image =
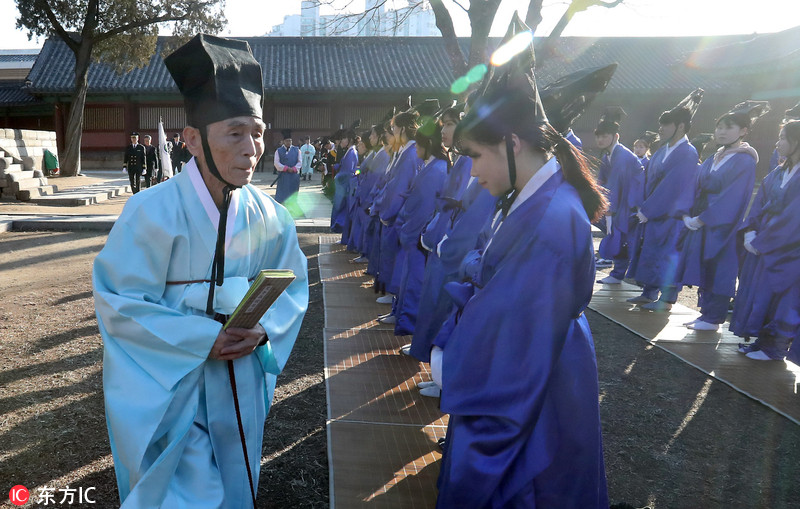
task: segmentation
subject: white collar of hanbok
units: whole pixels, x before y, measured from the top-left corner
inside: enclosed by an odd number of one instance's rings
[[[784,172],[782,179],[781,188],[784,188],[787,184],[798,171],[798,168],[800,168],[800,163],[793,166],[790,170]]]
[[[559,167],[558,163],[555,157],[551,157],[530,179],[523,188],[509,209],[509,215],[525,201],[535,194],[541,188],[544,183],[558,171]]]
[[[218,230],[220,213],[209,192],[197,166],[195,157],[193,158],[184,166],[184,171],[189,172],[190,179],[197,195],[213,226],[215,231]],[[238,209],[239,197],[238,188],[231,193],[231,202],[228,212],[226,228],[226,238],[225,243],[227,248],[231,242]]]
[[[681,139],[677,141],[674,145],[670,146],[669,143],[665,144],[665,152],[663,160],[665,161],[673,151],[682,144],[689,142],[688,138],[685,134]]]
[[[398,152],[398,157],[402,154],[413,144],[414,144],[414,140],[409,140]]]

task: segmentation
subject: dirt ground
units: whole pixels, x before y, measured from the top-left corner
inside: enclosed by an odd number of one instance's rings
[[[607,474],[611,501],[656,508],[800,508],[800,427],[598,315],[588,311],[597,346]],[[96,323],[91,292],[91,263],[107,237],[98,233],[0,232],[0,410],[0,489],[23,483],[35,494],[37,487],[95,487],[95,507],[117,507],[118,501],[103,411],[101,379],[102,345]],[[317,234],[302,234],[299,239],[309,259],[311,302],[295,348],[279,383],[265,433],[259,495],[261,508],[328,507],[328,491],[322,339],[323,309],[317,262]],[[682,299],[691,304],[690,291]]]

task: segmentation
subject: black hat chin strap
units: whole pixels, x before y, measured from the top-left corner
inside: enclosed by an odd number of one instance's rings
[[[497,206],[498,210],[502,211],[502,217],[504,218],[508,215],[509,209],[519,194],[515,188],[516,180],[516,164],[514,156],[513,141],[509,133],[505,138],[508,163],[508,168],[511,187],[498,201]]]
[[[213,303],[215,291],[215,286],[222,286],[224,279],[224,269],[225,245],[228,211],[231,201],[233,190],[237,189],[241,186],[235,186],[224,179],[219,172],[214,161],[207,139],[207,131],[205,126],[200,128],[201,142],[207,167],[213,176],[225,184],[223,191],[223,202],[219,210],[220,215],[219,220],[215,250],[212,266],[211,277],[211,283],[208,296],[206,313],[212,316],[215,314],[213,307]]]

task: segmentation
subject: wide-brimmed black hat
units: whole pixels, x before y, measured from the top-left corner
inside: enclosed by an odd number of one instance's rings
[[[658,121],[663,124],[673,124],[677,125],[683,123],[688,127],[697,111],[704,95],[704,90],[701,88],[697,88],[670,110],[663,112]]]
[[[598,95],[604,91],[611,80],[617,68],[617,62],[605,66],[585,68],[563,76],[540,90],[541,98],[550,123],[557,131],[563,134],[568,131],[574,122],[589,106]]]
[[[199,34],[165,58],[164,62],[183,96],[188,125],[199,128],[206,126],[212,123],[239,116],[250,116],[262,118],[263,87],[261,67],[252,54],[248,43],[244,41],[222,38],[206,34]]]
[[[619,106],[609,106],[604,109],[599,122],[594,132],[596,135],[605,134],[619,134],[620,124],[623,117],[627,115],[625,111]]]
[[[292,130],[288,129],[283,129],[281,131],[283,141],[284,140],[293,138],[292,137]]]
[[[729,119],[741,127],[752,127],[759,118],[770,111],[770,106],[768,101],[760,101],[746,100],[736,105],[721,117],[720,120]]]

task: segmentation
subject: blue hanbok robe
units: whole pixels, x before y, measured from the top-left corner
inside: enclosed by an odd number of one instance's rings
[[[228,376],[227,362],[207,358],[222,325],[205,314],[209,283],[195,282],[209,279],[218,230],[201,202],[190,174],[198,171],[193,158],[181,173],[163,184],[129,199],[94,264],[93,283],[98,324],[104,343],[103,383],[107,422],[122,508],[222,507],[238,508],[252,505]],[[232,312],[260,270],[268,268],[292,269],[297,277],[260,321],[270,341],[252,354],[234,361],[239,398],[251,469],[257,485],[260,466],[263,429],[278,374],[287,361],[308,304],[307,261],[298,244],[293,220],[287,211],[251,184],[237,190],[229,215],[224,284],[215,290],[214,310],[223,314]]]
[[[426,264],[419,306],[424,312],[418,314],[417,321],[410,351],[413,356],[423,362],[429,362],[431,347],[453,306],[453,300],[449,293],[442,290],[445,284],[459,279],[459,269],[467,253],[479,247],[479,238],[489,230],[491,221],[496,208],[497,198],[494,197],[474,179],[467,188],[461,200],[461,205],[453,211],[453,226],[438,246],[434,246]]]
[[[375,152],[370,152],[359,165],[356,175],[355,181],[356,185],[351,189],[350,198],[348,205],[351,222],[350,232],[347,241],[348,250],[363,253],[362,245],[365,225],[368,216],[362,208],[362,197],[366,197],[373,184],[377,176],[371,173],[371,166],[375,156]]]
[[[280,169],[276,166],[279,172],[279,178],[277,179],[275,199],[277,202],[282,204],[291,196],[299,192],[300,180],[300,175],[296,168],[300,162],[300,155],[299,148],[293,145],[287,150],[283,144],[276,151],[276,158],[281,165]]]
[[[598,398],[597,366],[591,332],[583,312],[591,299],[595,273],[590,223],[576,190],[566,182],[559,170],[505,219],[492,238],[481,259],[479,275],[443,353],[441,411],[451,414],[439,480],[438,508],[608,508]]]
[[[800,333],[800,229],[796,226],[800,213],[800,173],[794,175],[782,189],[781,184],[785,169],[778,167],[764,178],[746,220],[740,230],[740,234],[751,229],[757,233],[752,245],[760,254],[746,253],[739,278],[739,283],[730,324],[730,331],[741,337],[756,337],[767,340],[767,344],[760,347],[776,359],[785,355],[788,343]],[[800,341],[795,340],[790,351],[789,359],[800,365]],[[783,344],[774,344],[776,339],[781,340]]]
[[[628,276],[647,286],[661,288],[674,287],[678,260],[677,242],[679,234],[684,225],[677,211],[689,209],[693,199],[695,183],[697,177],[698,157],[695,147],[686,141],[682,141],[675,147],[664,161],[667,145],[662,146],[652,157],[648,169],[645,174],[644,200],[639,209],[649,221],[638,225],[629,240],[629,248],[632,252]]]
[[[646,156],[639,158],[641,164],[646,171],[647,169],[650,161],[650,157]]]
[[[398,230],[394,226],[395,219],[406,199],[413,180],[422,164],[416,153],[415,142],[412,140],[405,145],[398,154],[390,171],[382,194],[376,201],[379,207],[379,216],[383,226],[381,230],[380,261],[379,280],[385,285],[388,292],[396,295],[399,290],[399,273],[395,275],[396,266],[402,266]],[[401,259],[400,263],[396,262],[399,256]]]
[[[398,232],[401,249],[403,253],[399,291],[397,295],[395,335],[413,335],[418,314],[421,288],[423,280],[426,260],[426,254],[420,246],[420,236],[425,225],[429,222],[435,211],[437,197],[441,194],[447,176],[448,162],[442,159],[433,158],[422,167],[414,179],[407,198],[397,216],[395,226]]]
[[[769,167],[770,171],[774,169],[779,165],[781,161],[779,160],[781,159],[777,149],[774,149],[771,155],[769,163]]]
[[[698,217],[705,225],[694,232],[685,227],[681,231],[678,245],[680,258],[676,280],[684,285],[698,286],[703,291],[730,298],[735,295],[735,284],[739,269],[737,249],[737,234],[751,198],[755,179],[757,161],[749,154],[740,152],[732,155],[712,172],[714,156],[709,157],[700,167],[692,207],[677,212],[681,216]]]
[[[375,152],[370,164],[369,173],[362,178],[356,198],[357,202],[356,213],[361,215],[361,237],[358,241],[360,248],[359,250],[362,255],[368,257],[371,250],[376,229],[374,223],[380,224],[379,219],[373,220],[368,211],[374,199],[374,192],[384,174],[390,159],[389,153],[382,149]]]
[[[391,169],[394,165],[395,155],[390,155],[388,151],[384,150],[386,154],[386,164],[382,172],[379,174],[378,179],[370,193],[367,200],[369,207],[370,220],[368,230],[371,240],[367,242],[368,258],[367,274],[375,276],[376,283],[380,283],[379,277],[380,269],[380,249],[383,225],[381,224],[379,215],[380,205],[390,173]]]
[[[433,251],[443,237],[452,227],[454,214],[458,213],[461,205],[460,201],[469,183],[472,164],[471,158],[464,156],[460,156],[448,171],[444,187],[436,201],[436,211],[433,217],[425,227],[422,236],[422,244],[428,251]]]
[[[576,135],[572,129],[569,129],[567,133],[564,136],[569,142],[573,144],[577,149],[582,151],[582,142],[580,138]]]
[[[332,210],[331,221],[331,231],[342,233],[342,239],[341,243],[346,244],[349,235],[350,221],[348,213],[348,199],[352,183],[358,163],[358,155],[354,146],[350,146],[347,150],[336,168],[336,174],[334,178],[335,184],[335,191]]]
[[[603,238],[599,247],[599,256],[606,259],[628,258],[628,234],[636,228],[637,221],[632,216],[636,211],[635,207],[641,206],[644,182],[644,170],[638,158],[625,146],[617,143],[608,161],[609,168],[608,179],[604,185],[608,192],[609,208],[606,215],[611,216],[611,234]],[[624,276],[626,266],[620,275]]]

